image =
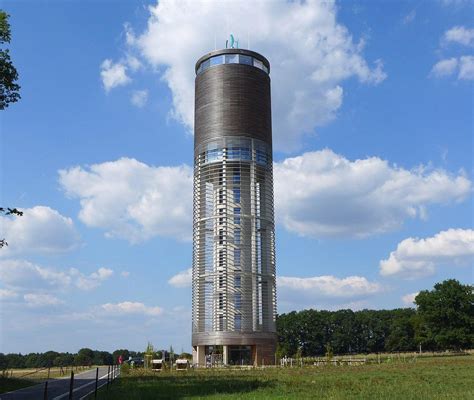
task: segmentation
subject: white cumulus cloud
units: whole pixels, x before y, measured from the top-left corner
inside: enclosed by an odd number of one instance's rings
[[[435,64],[431,72],[431,76],[438,77],[445,77],[453,75],[457,72],[457,78],[460,80],[474,80],[474,56],[462,56],[458,58],[451,58],[442,60]]]
[[[452,75],[456,70],[458,66],[458,62],[457,58],[453,57],[454,58],[444,59],[436,63],[433,67],[431,73],[432,76],[437,77],[443,77]]]
[[[37,207],[22,209],[24,216],[11,216],[13,217],[0,216],[0,226],[2,226],[2,234],[6,239],[9,245],[1,250],[0,256],[9,256],[30,253],[39,253],[46,254],[67,252],[76,248],[80,242],[80,238],[78,233],[71,218],[65,217],[55,210],[45,206],[35,206]]]
[[[0,279],[4,285],[16,288],[25,289],[46,289],[50,288],[60,290],[76,287],[82,290],[90,290],[96,288],[103,282],[112,276],[113,270],[106,268],[100,268],[96,271],[88,275],[81,273],[77,268],[72,268],[65,270],[60,270],[47,267],[43,267],[25,260],[13,259],[0,260]]]
[[[173,167],[154,167],[129,158],[123,158],[118,160],[85,167],[77,167],[59,171],[60,183],[68,195],[80,199],[81,207],[79,219],[88,226],[105,229],[107,237],[123,238],[133,243],[145,240],[157,235],[176,238],[180,240],[191,240],[192,204],[192,187],[193,175],[192,168],[185,165]]]
[[[135,106],[139,108],[141,108],[145,106],[148,100],[148,91],[146,90],[135,90],[137,91],[133,91],[131,98],[131,103]]]
[[[414,305],[414,301],[419,292],[414,292],[416,293],[410,293],[405,295],[401,297],[403,304],[404,304],[408,306],[412,306]]]
[[[171,285],[178,288],[190,287],[192,282],[192,268],[190,268],[180,272],[169,279],[168,282]]]
[[[134,314],[150,316],[157,316],[163,313],[163,309],[157,306],[147,306],[144,304],[139,302],[135,302],[125,301],[126,302],[114,303],[108,303],[101,305],[101,308],[108,313],[119,315],[130,314]]]
[[[131,82],[130,78],[127,74],[127,65],[121,62],[115,63],[109,59],[107,59],[102,62],[101,66],[101,70],[100,74],[105,91],[107,92],[116,87],[125,85]]]
[[[310,308],[331,310],[344,309],[349,308],[355,310],[370,307],[368,300],[372,297],[387,290],[380,283],[368,280],[367,278],[359,276],[351,276],[342,278],[329,275],[327,276],[299,277],[277,276],[278,305],[280,312]]]
[[[275,146],[280,150],[291,150],[298,147],[303,135],[313,133],[316,128],[325,124],[334,118],[343,101],[343,81],[353,77],[364,83],[377,84],[386,78],[381,60],[375,60],[372,66],[363,57],[364,41],[354,42],[353,37],[346,27],[337,21],[337,7],[334,1],[323,2],[314,0],[302,2],[268,1],[258,0],[250,2],[201,1],[187,0],[180,1],[162,0],[149,8],[150,14],[145,32],[135,34],[130,26],[126,24],[126,41],[129,52],[134,52],[156,71],[167,84],[172,92],[173,106],[172,115],[192,131],[194,120],[194,64],[199,57],[214,49],[215,37],[218,48],[224,47],[225,41],[231,31],[239,39],[240,47],[255,50],[266,56],[271,61],[272,95]]]
[[[54,306],[59,305],[64,303],[60,299],[50,294],[40,293],[28,293],[23,296],[25,301],[28,306],[33,307],[41,307]]]
[[[305,236],[318,237],[339,236],[344,237],[364,237],[374,234],[390,231],[400,227],[407,218],[426,218],[426,207],[432,204],[444,204],[455,201],[463,201],[471,192],[471,182],[463,175],[453,176],[443,170],[426,170],[422,167],[410,170],[390,165],[387,161],[374,157],[352,161],[325,148],[325,150],[306,153],[274,164],[276,213],[277,221],[281,223],[289,230]]]
[[[449,268],[458,265],[467,265],[472,267],[474,264],[474,230],[468,229],[450,229],[448,230],[439,232],[435,236],[426,238],[408,238],[399,243],[396,250],[390,253],[389,259],[380,260],[380,273],[384,276],[394,276],[411,279],[427,276],[434,274],[437,268],[444,266]]]
[[[461,56],[442,59],[433,66],[430,75],[434,77],[446,77],[454,75],[457,73],[457,80],[474,80],[474,56],[470,55],[463,55]],[[445,32],[441,40],[445,45],[455,43],[466,46],[474,46],[474,29],[463,27],[465,26],[455,26]]]
[[[474,56],[461,56],[460,59],[460,65],[458,78],[460,79],[467,80],[474,80]]]
[[[278,290],[283,288],[302,293],[308,293],[315,298],[352,298],[363,297],[381,292],[384,288],[379,283],[367,281],[367,278],[359,276],[351,276],[344,278],[338,278],[334,276],[324,276],[306,277],[302,278],[298,277],[293,277],[279,276],[277,279]]]
[[[470,29],[463,26],[455,26],[444,33],[442,40],[446,43],[455,43],[460,44],[466,46],[474,45],[474,29]]]
[[[91,290],[97,288],[101,283],[110,278],[113,274],[113,270],[106,268],[101,267],[97,271],[92,273],[88,275],[84,275],[80,273],[77,269],[71,269],[70,272],[71,275],[76,281],[75,285],[80,289],[85,290]]]
[[[0,300],[4,300],[2,301],[8,300],[15,299],[18,297],[18,293],[16,291],[9,289],[2,289],[4,288],[0,289]]]

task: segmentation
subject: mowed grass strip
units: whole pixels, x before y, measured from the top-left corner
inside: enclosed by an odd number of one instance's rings
[[[474,356],[463,357],[419,359],[414,362],[393,361],[389,363],[354,366],[346,366],[275,368],[244,370],[211,369],[182,372],[168,372],[156,373],[140,370],[131,371],[130,375],[122,377],[111,385],[108,391],[102,389],[100,399],[198,399],[202,398],[225,399],[351,399],[474,399]]]

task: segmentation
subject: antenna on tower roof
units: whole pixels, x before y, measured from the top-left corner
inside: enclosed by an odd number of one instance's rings
[[[232,33],[231,33],[229,38],[230,39],[226,40],[226,49],[229,48],[239,48],[239,41],[235,39]]]

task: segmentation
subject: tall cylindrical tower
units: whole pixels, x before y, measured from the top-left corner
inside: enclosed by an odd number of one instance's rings
[[[192,341],[194,362],[200,365],[212,363],[237,364],[273,364],[276,345],[276,295],[272,145],[270,80],[270,66],[268,60],[256,52],[240,49],[225,49],[206,54],[197,61],[195,87],[194,200],[193,239],[193,310]]]

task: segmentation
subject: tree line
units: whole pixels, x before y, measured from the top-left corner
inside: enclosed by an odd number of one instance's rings
[[[276,357],[291,356],[320,356],[329,352],[337,354],[417,351],[421,345],[422,351],[454,350],[470,349],[474,347],[474,302],[473,285],[463,285],[456,280],[447,280],[435,285],[433,290],[420,292],[415,298],[416,308],[403,308],[391,310],[371,310],[353,311],[348,309],[336,311],[312,310],[295,311],[277,316],[278,347]],[[0,370],[12,368],[33,368],[96,365],[110,365],[118,362],[120,355],[124,361],[130,358],[142,358],[151,351],[153,358],[162,358],[169,359],[174,353],[172,347],[167,351],[155,351],[149,342],[146,352],[130,351],[126,349],[117,349],[112,353],[84,348],[75,353],[61,353],[50,351],[44,353],[16,354],[0,354]],[[179,358],[190,358],[192,354],[182,353]]]
[[[94,350],[87,348],[82,348],[76,353],[48,351],[43,353],[38,353],[20,354],[14,353],[6,354],[0,353],[0,370],[15,368],[36,368],[55,367],[78,366],[103,365],[109,365],[116,364],[121,354],[124,361],[130,357],[143,357],[143,352],[137,352],[124,349],[118,349],[112,353],[105,351]]]
[[[416,308],[405,308],[390,310],[369,310],[353,311],[349,309],[336,311],[312,310],[295,311],[280,315],[277,319],[278,347],[277,356],[322,356],[330,349],[335,354],[394,352],[419,350],[420,346],[423,351],[459,350],[472,348],[474,344],[474,304],[473,285],[463,285],[456,280],[451,279],[435,285],[433,290],[420,292],[415,298]]]
[[[130,359],[143,359],[146,352],[139,352],[126,349],[117,349],[112,353],[105,351],[93,350],[89,348],[82,348],[76,353],[48,351],[43,353],[31,353],[27,354],[13,353],[6,354],[0,353],[0,370],[16,368],[42,368],[55,367],[78,366],[105,365],[119,364],[119,357],[121,356],[123,361]],[[161,359],[162,357],[166,360],[177,357],[182,358],[192,358],[192,355],[188,353],[174,354],[172,347],[170,347],[170,351],[162,350],[152,352],[153,358]]]

